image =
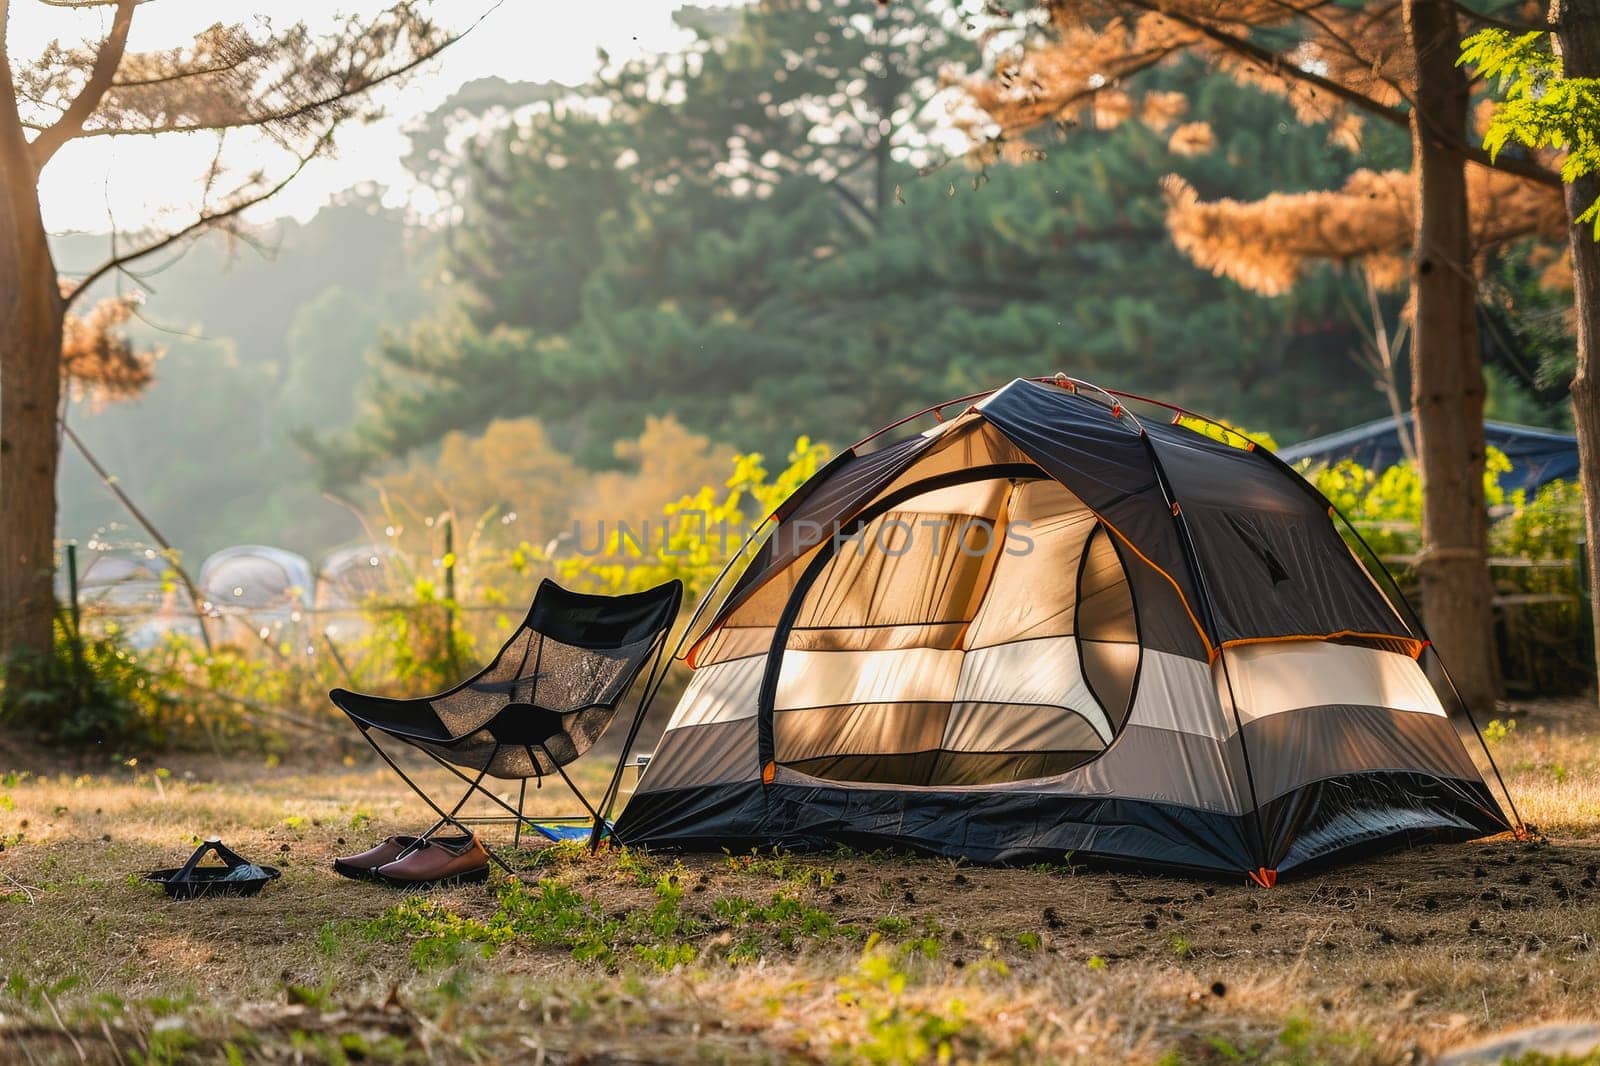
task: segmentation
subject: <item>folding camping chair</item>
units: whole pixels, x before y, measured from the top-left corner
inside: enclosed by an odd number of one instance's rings
[[[651,667],[630,732],[635,734],[660,677],[662,652],[681,601],[682,583],[675,580],[643,592],[613,597],[574,593],[547,579],[541,583],[526,619],[485,670],[443,694],[415,699],[391,699],[335,689],[329,699],[349,716],[380,756],[438,814],[438,821],[420,837],[426,840],[443,827],[512,821],[518,846],[524,824],[531,824],[524,812],[527,780],[559,774],[593,819],[592,841],[597,843],[604,829],[604,811],[614,799],[615,779],[598,808],[585,797],[564,768],[588,751],[610,724],[628,690],[648,663]],[[428,795],[376,741],[375,733],[416,747],[468,785],[460,799],[448,809]],[[486,777],[521,781],[516,808],[482,786]],[[506,812],[502,815],[463,818],[461,812],[476,791]],[[509,871],[505,862],[490,849],[492,859]]]

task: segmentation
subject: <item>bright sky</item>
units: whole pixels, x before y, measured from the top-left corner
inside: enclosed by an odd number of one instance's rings
[[[581,82],[594,71],[598,47],[606,49],[614,59],[671,48],[689,39],[670,19],[683,0],[503,0],[472,33],[413,74],[402,88],[380,89],[387,116],[372,125],[347,124],[337,135],[337,155],[315,162],[257,217],[288,215],[307,219],[334,193],[366,180],[390,187],[390,202],[404,202],[411,191],[401,161],[409,146],[401,127],[437,106],[464,82],[494,74],[508,80]],[[50,230],[108,231],[112,215],[123,231],[192,214],[198,181],[216,147],[213,134],[155,138],[100,138],[68,144],[47,168],[40,193]],[[176,47],[213,22],[244,22],[268,13],[279,26],[303,20],[317,27],[330,21],[327,0],[323,0],[149,0],[136,10],[129,46],[131,50]],[[107,7],[72,13],[31,0],[17,0],[12,6],[8,51],[14,63],[26,62],[54,38],[66,44],[99,39],[111,20]],[[232,134],[229,159],[244,171],[259,165],[280,173],[284,156],[242,134]],[[494,5],[495,0],[438,0],[435,14],[461,27]],[[381,9],[383,0],[340,0],[338,11],[360,13]],[[699,0],[708,6],[729,0]]]

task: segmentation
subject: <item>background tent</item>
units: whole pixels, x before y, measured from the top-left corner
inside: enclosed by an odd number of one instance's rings
[[[260,611],[284,610],[308,606],[314,583],[311,567],[304,557],[280,548],[260,545],[242,545],[221,550],[208,557],[202,565],[199,581],[201,591],[215,608]]]
[[[198,639],[201,635],[201,622],[191,601],[180,583],[168,577],[168,562],[151,549],[115,549],[88,556],[78,575],[78,601],[89,613],[89,627],[101,620],[115,621],[129,645],[142,650],[158,645],[170,631]],[[63,572],[58,574],[59,593],[64,600],[69,593]]]
[[[394,553],[391,547],[368,544],[358,544],[335,550],[324,558],[317,573],[316,603],[319,608],[337,609],[346,608],[358,610],[371,598],[387,589]]]
[[[213,615],[224,620],[224,639],[238,640],[243,637],[242,628],[263,638],[280,638],[286,626],[302,624],[304,608],[309,608],[316,581],[309,561],[294,552],[265,545],[242,545],[221,550],[204,560],[197,584]]]
[[[318,613],[318,625],[327,637],[350,640],[364,635],[371,631],[371,622],[364,609],[369,603],[389,590],[395,562],[395,552],[391,546],[365,543],[341,548],[327,555],[318,569],[315,602]]]
[[[1551,480],[1576,478],[1579,465],[1576,437],[1571,434],[1515,424],[1485,421],[1486,443],[1507,455],[1512,467],[1499,481],[1507,491],[1523,488],[1530,493]],[[1286,447],[1277,452],[1280,458],[1292,465],[1308,459],[1315,465],[1332,464],[1348,458],[1369,469],[1382,470],[1405,459],[1398,428],[1403,425],[1408,434],[1414,433],[1413,417],[1409,411],[1398,421],[1391,416]]]

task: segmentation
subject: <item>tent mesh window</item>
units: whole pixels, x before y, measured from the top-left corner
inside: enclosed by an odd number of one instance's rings
[[[1123,724],[1131,702],[1140,649],[1131,593],[1115,543],[1095,514],[1058,482],[1044,477],[986,477],[916,494],[867,522],[856,535],[836,537],[830,557],[802,596],[784,643],[773,704],[773,732],[777,762],[816,777],[850,782],[945,787],[993,784],[1061,774],[1103,753]]]

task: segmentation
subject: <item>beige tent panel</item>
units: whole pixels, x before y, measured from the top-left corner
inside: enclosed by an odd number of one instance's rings
[[[1444,709],[1421,667],[1407,655],[1351,644],[1298,640],[1246,645],[1225,650],[1226,676],[1243,722],[1298,709],[1332,705],[1370,706],[1446,717]]]

